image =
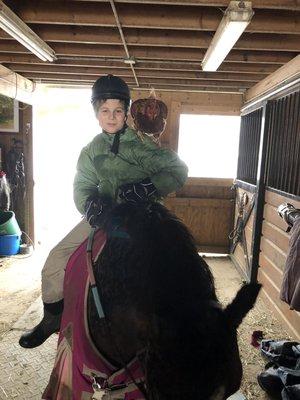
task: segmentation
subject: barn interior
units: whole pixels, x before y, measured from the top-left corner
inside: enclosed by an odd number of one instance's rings
[[[186,0],[60,0],[6,0],[0,2],[0,27],[3,15],[9,15],[12,20],[22,22],[23,33],[29,35],[33,31],[46,55],[44,61],[4,30],[0,29],[0,93],[3,101],[12,104],[18,123],[7,129],[0,126],[1,169],[6,171],[8,151],[13,147],[23,153],[26,160],[25,169],[24,195],[14,201],[14,211],[22,231],[35,241],[34,222],[35,215],[33,158],[34,154],[33,129],[34,96],[39,84],[64,90],[71,88],[89,88],[100,75],[113,74],[123,78],[130,87],[133,100],[148,98],[154,88],[156,98],[163,101],[168,109],[166,128],[160,139],[160,145],[178,151],[180,115],[241,116],[240,136],[236,175],[231,178],[190,177],[183,188],[166,199],[165,204],[179,216],[191,230],[201,253],[227,254],[243,280],[263,283],[261,298],[295,340],[300,340],[300,313],[281,300],[279,295],[289,248],[290,233],[286,232],[287,224],[277,213],[278,205],[288,202],[300,209],[300,2],[288,0],[254,0],[250,2],[238,2],[242,8],[252,4],[252,19],[216,71],[204,71],[203,61],[229,4],[227,0],[214,1]],[[243,230],[238,236],[234,230],[241,225]]]

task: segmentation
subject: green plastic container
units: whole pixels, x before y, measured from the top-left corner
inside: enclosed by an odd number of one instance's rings
[[[17,221],[15,217],[15,213],[12,211],[0,211],[0,235],[16,235],[21,236],[21,231]]]

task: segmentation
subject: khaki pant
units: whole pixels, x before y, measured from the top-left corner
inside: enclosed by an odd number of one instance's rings
[[[71,255],[76,249],[88,236],[91,230],[90,225],[84,220],[83,220],[73,228],[50,252],[48,256],[42,271],[42,300],[46,303],[51,303],[59,301],[63,298],[63,284],[66,265]]]

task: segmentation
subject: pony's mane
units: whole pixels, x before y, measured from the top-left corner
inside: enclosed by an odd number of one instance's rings
[[[142,259],[143,263],[142,272],[145,273],[146,264],[152,267],[148,272],[148,284],[153,284],[154,291],[167,288],[177,299],[174,298],[174,302],[184,305],[178,296],[184,297],[188,302],[189,310],[193,298],[196,307],[195,299],[201,301],[216,300],[213,277],[207,264],[199,255],[193,236],[183,222],[164,206],[159,203],[148,202],[150,203],[133,204],[127,203],[119,205],[112,210],[106,225],[109,239],[107,243],[115,248],[119,246],[131,247]],[[128,234],[128,239],[116,238],[115,231]],[[169,304],[171,299],[167,299]]]

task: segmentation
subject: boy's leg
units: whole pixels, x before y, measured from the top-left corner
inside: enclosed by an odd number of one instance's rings
[[[42,272],[42,299],[45,304],[59,302],[63,297],[63,284],[65,271],[67,263],[71,255],[77,248],[89,235],[91,228],[89,224],[84,220],[83,220],[73,228],[50,252],[44,265]]]
[[[22,347],[31,348],[39,346],[53,333],[58,331],[60,326],[61,317],[63,309],[63,284],[66,265],[71,255],[82,242],[86,239],[90,232],[90,225],[83,219],[78,225],[61,240],[50,252],[42,271],[42,298],[44,306],[44,316],[41,322],[35,327],[21,336],[19,343]]]

